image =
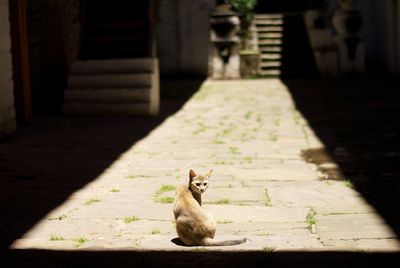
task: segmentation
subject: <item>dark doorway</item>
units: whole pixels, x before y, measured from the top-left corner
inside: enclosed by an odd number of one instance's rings
[[[81,48],[80,59],[107,59],[126,58],[145,57],[149,56],[149,27],[148,23],[149,15],[149,1],[114,0],[111,6],[110,1],[104,0],[88,0],[85,7],[83,25],[83,32],[81,38]]]
[[[299,12],[307,10],[310,1],[308,0],[258,0],[258,1],[257,5],[255,9],[256,13],[280,13],[295,12]]]

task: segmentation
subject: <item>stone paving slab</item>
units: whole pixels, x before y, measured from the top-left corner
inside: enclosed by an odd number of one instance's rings
[[[297,110],[286,87],[279,79],[234,81],[206,81],[198,92],[175,114],[171,116],[146,136],[119,154],[113,163],[80,189],[71,194],[62,204],[52,210],[29,231],[13,242],[14,249],[111,250],[254,251],[264,252],[293,250],[306,251],[381,251],[400,252],[399,240],[380,216],[355,190],[343,181],[322,180],[318,167],[303,160],[302,150],[323,146],[307,122]],[[218,223],[216,239],[220,240],[247,237],[249,241],[241,245],[223,248],[183,247],[171,242],[176,236],[172,210],[175,187],[187,182],[189,169],[202,173],[214,169],[209,189],[203,196],[203,207],[213,214]],[[63,192],[55,182],[40,186],[35,182],[26,182],[20,193],[8,196],[12,198],[22,198],[29,193],[30,187],[38,187],[44,198],[53,198]],[[66,148],[73,152],[74,144],[63,138],[55,148],[49,148],[56,154],[65,152]],[[84,172],[87,162],[77,165],[75,173]],[[113,150],[111,143],[103,146],[105,150]],[[170,189],[165,192],[161,191],[163,185]],[[1,200],[3,206],[7,204],[7,200]],[[8,220],[4,228],[12,224]],[[30,150],[42,150],[38,147]],[[50,160],[42,159],[43,163]]]

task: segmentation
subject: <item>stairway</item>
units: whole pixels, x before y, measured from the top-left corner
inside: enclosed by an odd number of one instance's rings
[[[302,13],[282,14],[278,13],[272,14],[255,14],[255,24],[258,37],[258,43],[261,56],[261,61],[259,67],[259,74],[268,77],[295,78],[307,78],[316,77],[318,74],[305,26],[303,19]]]
[[[75,115],[156,115],[159,110],[159,76],[158,61],[153,50],[154,44],[150,43],[152,31],[149,20],[151,9],[150,1],[115,0],[111,3],[107,0],[87,0],[86,4],[83,31],[81,42],[80,58],[69,67],[68,86],[64,93],[64,114]]]
[[[283,26],[283,14],[256,14],[254,19],[258,38],[258,42],[259,50],[261,54],[260,57],[261,61],[259,65],[259,74],[270,77],[279,77],[281,73],[281,67]]]
[[[158,65],[157,59],[147,58],[138,58],[134,59],[121,59],[99,60],[76,61],[71,67],[68,79],[68,87],[64,94],[64,114],[97,115],[154,115],[158,113],[159,109],[159,88]]]

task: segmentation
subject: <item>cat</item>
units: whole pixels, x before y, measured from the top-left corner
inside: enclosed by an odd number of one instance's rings
[[[216,241],[213,239],[216,231],[216,223],[212,215],[206,211],[200,206],[202,205],[201,196],[208,188],[212,169],[206,175],[198,175],[192,170],[189,171],[189,186],[184,185],[179,187],[176,192],[175,202],[173,210],[176,222],[176,229],[180,240],[187,246],[228,246],[241,244],[246,242],[246,238],[238,240]]]

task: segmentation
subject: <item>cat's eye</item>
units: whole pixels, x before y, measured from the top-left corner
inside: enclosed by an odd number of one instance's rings
[[[201,183],[195,183],[196,186],[200,187]]]
[[[207,186],[207,183],[204,183],[204,186]]]

